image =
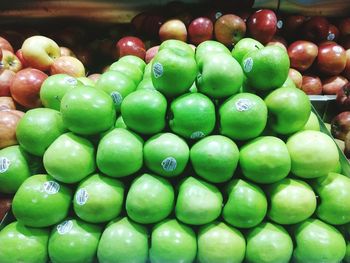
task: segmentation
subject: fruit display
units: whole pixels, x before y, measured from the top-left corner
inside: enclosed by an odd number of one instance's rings
[[[311,90],[319,88],[327,75],[330,91],[335,81],[344,95],[338,99],[346,108],[349,84],[344,71],[347,62],[345,49],[334,42],[324,42],[330,34],[336,35],[338,29],[328,19],[297,17],[305,40],[293,41],[285,35],[280,18],[274,11],[265,9],[252,12],[247,17],[227,12],[214,19],[210,16],[193,17],[182,9],[182,5],[172,3],[172,10],[181,10],[166,19],[156,13],[142,13],[133,19],[134,30],[141,34],[149,23],[158,27],[142,34],[157,35],[161,41],[148,45],[138,37],[130,35],[123,36],[114,43],[114,59],[92,74],[87,64],[68,47],[62,47],[52,37],[37,34],[24,39],[21,46],[13,48],[10,41],[0,41],[3,56],[10,52],[14,62],[0,70],[0,78],[6,72],[4,86],[0,86],[0,157],[0,194],[13,197],[11,208],[14,219],[0,230],[0,262],[284,262],[350,262],[350,179],[341,164],[342,155],[332,137],[322,131],[318,117],[313,111],[306,87]],[[337,118],[339,137],[350,141],[347,111]],[[291,15],[284,26],[292,27]]]

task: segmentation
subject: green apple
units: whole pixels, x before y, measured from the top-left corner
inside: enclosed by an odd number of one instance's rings
[[[226,46],[219,42],[212,40],[208,40],[199,44],[196,49],[195,56],[196,61],[199,67],[201,67],[203,62],[203,60],[206,56],[211,57],[213,57],[221,53],[229,55],[231,55],[230,51]]]
[[[148,79],[152,79],[152,62],[153,60],[149,62],[145,67],[144,71],[143,80]]]
[[[36,227],[47,227],[56,224],[64,219],[68,214],[72,196],[71,188],[57,182],[50,175],[40,174],[29,177],[25,180],[16,193],[13,199],[12,208],[13,213],[17,220],[27,226]]]
[[[86,77],[78,77],[77,79],[81,84],[82,85],[91,87],[95,87],[95,82],[90,79]]]
[[[176,218],[187,224],[196,225],[200,225],[209,223],[213,221],[219,217],[222,209],[223,198],[220,192],[217,187],[206,182],[193,177],[189,177],[180,183],[179,188],[175,209]]]
[[[261,98],[256,95],[248,93],[241,93],[231,97],[221,104],[219,109],[220,123],[220,132],[221,134],[229,137],[234,140],[246,140],[254,138],[258,136],[262,133],[265,128],[267,121],[267,108],[264,102]]]
[[[183,224],[179,222],[175,219],[166,220],[158,224],[154,227],[151,235],[150,260],[151,263],[174,263],[178,262],[187,263],[192,263],[196,257],[197,249],[197,243],[196,236],[194,232],[190,227]]]
[[[160,50],[153,59],[152,64],[152,81],[155,88],[167,97],[174,97],[178,96],[187,92],[193,83],[196,77],[198,72],[197,65],[195,60],[193,50],[191,54],[185,50],[183,50],[182,45],[175,45]]]
[[[169,121],[170,129],[175,133],[185,138],[198,139],[204,137],[208,135],[214,130],[216,118],[215,107],[212,101],[206,96],[200,93],[187,93],[177,98],[171,103],[170,108],[170,113],[171,117]]]
[[[128,128],[142,134],[154,134],[162,131],[165,127],[166,121],[167,101],[165,97],[159,92],[155,90],[145,89],[140,89],[132,93],[123,100],[121,107],[121,113],[124,121]]]
[[[321,221],[317,219],[308,219],[303,222],[296,225],[294,231],[295,245],[295,249],[293,255],[293,262],[307,263],[312,262],[341,262],[345,255],[346,251],[346,244],[344,239],[340,232],[336,228]]]
[[[46,108],[50,108],[59,111],[62,98],[68,91],[73,89],[81,85],[77,80],[77,79],[73,77],[66,74],[55,74],[57,75],[52,75],[47,78],[42,84],[40,90],[40,99],[42,103]]]
[[[324,221],[331,224],[335,225],[339,225],[343,224],[350,223],[350,178],[343,175],[330,172],[328,175],[315,179],[313,186],[320,200],[320,204],[318,205],[316,213],[319,218]]]
[[[5,263],[23,262],[28,263],[46,263],[48,259],[47,245],[49,237],[49,232],[47,229],[33,228],[25,226],[20,223],[15,221],[4,227],[4,228],[0,233],[0,262]]]
[[[98,246],[97,256],[100,263],[112,263],[147,262],[148,256],[148,236],[147,229],[143,226],[133,222],[126,217],[122,218],[119,218],[106,227],[103,233]]]
[[[296,88],[296,86],[293,80],[288,76],[287,78],[281,87],[282,88]]]
[[[146,89],[155,90],[155,87],[154,86],[151,78],[146,78],[142,80],[137,87],[137,90],[142,89]]]
[[[48,251],[50,259],[52,263],[77,263],[84,262],[89,263],[95,261],[99,241],[102,231],[101,226],[90,224],[80,220],[72,219],[67,219],[56,226],[52,229],[48,245]]]
[[[309,130],[320,131],[320,126],[319,121],[315,113],[311,111],[309,118],[307,122],[302,129],[303,130]]]
[[[238,263],[243,261],[245,255],[246,243],[244,238],[240,231],[236,229],[221,222],[214,222],[207,225],[200,227],[198,234],[198,248],[197,257],[198,261],[202,263],[223,262],[229,262]]]
[[[176,176],[182,173],[185,169],[187,165],[189,158],[189,148],[187,144],[183,139],[176,135],[171,133],[162,133],[153,136],[145,143],[144,148],[144,160],[146,167],[157,174],[168,177]]]
[[[242,85],[243,81],[243,73],[242,69],[240,65],[231,55],[223,53],[219,53],[212,56],[207,56],[202,59],[202,63],[199,67],[199,73],[196,80],[196,84],[200,92],[205,94],[210,97],[215,99],[224,98],[238,93]]]
[[[213,135],[205,137],[192,146],[190,153],[190,159],[193,167],[197,175],[205,179],[210,182],[215,183],[220,183],[225,182],[231,179],[237,167],[239,158],[239,151],[237,145],[230,139],[224,136],[220,135]]]
[[[267,214],[270,219],[275,222],[279,224],[292,224],[299,223],[305,220],[311,216],[315,211],[317,203],[315,194],[310,186],[306,182],[299,180],[286,178],[268,186],[267,190],[267,194],[269,201],[270,206]]]
[[[146,66],[146,64],[144,60],[136,56],[132,55],[127,55],[122,57],[117,61],[122,62],[124,62],[137,66],[143,73]]]
[[[120,107],[123,99],[131,93],[136,90],[136,85],[133,80],[126,76],[122,73],[115,71],[107,71],[102,74],[96,84],[96,89],[102,90],[111,96],[117,112],[120,112]]]
[[[293,243],[291,238],[286,230],[281,226],[267,222],[265,222],[248,231],[246,238],[247,238],[246,256],[245,260],[249,263],[289,263],[293,252]]]
[[[292,164],[291,171],[296,176],[304,178],[315,178],[325,176],[334,169],[336,168],[339,160],[339,156],[338,149],[334,141],[327,135],[321,132],[308,130],[296,133],[289,138],[286,144],[291,157]]]
[[[258,41],[254,39],[250,38],[243,38],[235,44],[231,52],[232,56],[241,64],[244,56],[249,53],[249,52],[258,50],[263,48],[264,46]]]
[[[174,39],[170,39],[161,43],[161,44],[158,51],[160,51],[164,49],[179,49],[185,53],[186,53],[191,56],[194,56],[194,51],[191,47],[191,46],[184,42],[179,40]]]
[[[272,46],[267,46],[257,50],[249,52],[244,56],[241,64],[244,72],[247,77],[249,85],[254,88],[258,90],[266,91],[276,89],[282,86],[287,79],[289,70],[290,64],[289,58],[287,52],[282,48],[278,46],[274,45]]]
[[[172,212],[174,205],[174,190],[171,184],[164,178],[149,174],[143,174],[143,175],[135,179],[132,183],[126,198],[126,210],[129,217],[136,222],[144,224],[156,223],[164,219]]]
[[[115,128],[122,128],[127,129],[127,127],[122,117],[123,116],[119,116],[116,120],[115,124]]]
[[[286,177],[289,173],[291,169],[291,159],[286,144],[279,138],[271,136],[261,136],[243,145],[240,150],[240,165],[243,175],[254,182],[266,184],[276,182]]]
[[[345,263],[350,263],[350,243],[348,240],[346,250],[346,254],[343,260]]]
[[[99,170],[109,176],[114,177],[122,177],[130,175],[137,172],[142,167],[143,163],[143,144],[142,140],[131,132],[123,128],[116,128],[104,136],[99,143],[97,151],[96,160]]]
[[[27,178],[31,176],[31,172],[29,166],[29,162],[28,154],[20,147],[16,145],[3,148],[0,152],[0,193],[14,194],[20,186]]]
[[[139,84],[143,77],[143,72],[138,65],[133,64],[126,61],[122,61],[118,60],[120,61],[115,62],[110,66],[108,71],[114,71],[119,72],[123,74],[130,79],[134,81],[134,84],[137,86]]]
[[[104,92],[95,88],[89,87],[78,87],[67,92],[62,99],[60,111],[61,111],[64,124],[72,132],[84,135],[93,135],[107,130],[114,125],[116,117],[116,110],[112,98]]]
[[[267,106],[269,115],[268,120],[268,124],[273,131],[280,134],[291,134],[296,132],[302,130],[305,125],[310,117],[311,109],[311,103],[308,97],[305,92],[299,89],[295,88],[283,88],[283,87],[273,91],[265,98],[265,102]]]
[[[95,171],[95,152],[94,145],[87,139],[69,132],[61,135],[51,144],[44,154],[43,159],[44,167],[49,174],[57,180],[66,183],[76,183]]]
[[[198,89],[195,81],[190,88],[189,91],[191,93],[197,93],[198,91]]]
[[[225,221],[232,225],[236,227],[243,228],[250,228],[255,226],[259,224],[264,218],[266,214],[268,205],[266,197],[264,193],[259,186],[247,181],[241,179],[237,179],[230,182],[227,187],[227,194],[228,198],[226,203],[224,206],[222,215]]]
[[[74,196],[73,204],[76,215],[87,222],[94,223],[100,223],[109,221],[118,216],[121,212],[124,198],[124,184],[120,181],[118,179],[106,177],[99,174],[94,174],[80,182]]]
[[[62,116],[60,112],[52,109],[46,108],[36,108],[38,109],[33,109],[26,112],[19,122],[16,129],[16,136],[19,143],[23,149],[32,154],[38,156],[43,156],[46,150],[59,136],[67,131],[63,123]]]

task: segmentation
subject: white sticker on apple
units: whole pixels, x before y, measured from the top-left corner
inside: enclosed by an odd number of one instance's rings
[[[333,41],[335,38],[335,34],[333,33],[329,33],[327,37],[328,42],[329,41]]]
[[[174,171],[175,170],[177,166],[177,162],[175,158],[171,157],[168,157],[164,159],[161,163],[161,165],[165,171],[170,172]]]
[[[69,233],[73,226],[73,222],[71,220],[67,220],[61,223],[62,224],[57,225],[57,232],[61,235],[68,233]]]
[[[83,187],[81,190],[80,188],[76,194],[76,201],[78,205],[83,205],[87,202],[88,198],[88,193]]]
[[[192,133],[190,137],[192,139],[196,139],[204,137],[206,135],[201,131],[196,131]]]
[[[157,62],[153,65],[153,73],[156,79],[157,78],[158,78],[162,76],[163,74],[163,67],[161,63]]]
[[[60,187],[59,183],[58,183],[54,181],[48,181],[44,183],[43,188],[44,186],[44,191],[48,194],[53,195],[51,194],[55,194],[59,192]]]
[[[76,79],[72,77],[68,77],[65,79],[66,83],[67,83],[71,85],[72,85],[76,86],[78,82],[77,79]]]
[[[278,29],[281,29],[283,26],[283,21],[281,20],[279,20],[276,25]]]
[[[246,58],[243,62],[243,68],[246,73],[248,73],[252,70],[253,66],[253,59],[250,57]]]
[[[247,99],[239,99],[235,104],[237,110],[240,111],[240,112],[249,110],[252,106],[251,101]]]
[[[111,96],[113,101],[116,106],[120,106],[122,102],[123,98],[121,94],[119,92],[115,91],[111,93]]]
[[[3,173],[7,171],[11,163],[9,159],[5,157],[0,157],[0,173]]]

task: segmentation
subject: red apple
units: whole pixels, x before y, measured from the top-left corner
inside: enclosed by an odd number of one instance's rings
[[[21,105],[27,108],[33,108],[40,107],[41,103],[39,94],[41,86],[43,82],[48,76],[43,72],[39,70],[31,68],[27,68],[17,72],[10,88],[11,93],[14,100]]]
[[[14,50],[12,46],[5,38],[1,37],[0,38],[0,49],[7,50],[13,53],[14,53]]]
[[[262,9],[257,11],[249,17],[247,27],[248,25],[248,30],[251,36],[255,39],[259,41],[264,44],[268,43],[273,37],[275,35],[277,28],[277,18],[275,14],[272,10],[264,9]]]
[[[345,68],[346,64],[346,53],[343,47],[334,42],[329,41],[323,43],[319,46],[317,60],[317,66],[320,71],[328,75],[332,75],[332,76],[340,74]]]
[[[175,39],[180,40],[186,42],[187,38],[187,30],[185,25],[181,20],[177,19],[171,19],[166,22],[160,27],[159,32],[159,37],[162,42],[169,39]]]
[[[274,36],[266,45],[267,46],[276,45],[282,48],[286,51],[287,51],[287,41],[282,37],[278,36]]]
[[[0,95],[0,111],[5,110],[15,110],[16,108],[15,104],[12,98],[12,97],[3,96],[2,98]]]
[[[328,41],[337,41],[339,37],[339,30],[335,25],[331,24],[329,26],[327,38]]]
[[[10,110],[11,111],[0,111],[0,149],[4,148],[9,146],[18,144],[16,137],[16,128],[18,123],[21,118],[21,117],[14,113]]]
[[[322,84],[320,78],[316,76],[308,75],[304,75],[302,78],[302,85],[301,89],[308,95],[318,95],[322,94]]]
[[[0,198],[0,221],[2,221],[2,220],[7,213],[11,208],[12,201],[12,197],[3,195]]]
[[[117,51],[116,49],[117,57],[119,58],[128,55],[133,55],[143,59],[145,58],[146,50],[145,46],[142,40],[139,38],[131,36],[121,38],[117,43],[116,45]]]
[[[318,16],[313,17],[304,23],[303,28],[304,37],[308,40],[316,43],[327,40],[327,38],[329,30],[329,24],[328,20],[324,17]]]
[[[22,50],[20,49],[18,49],[15,54],[16,54],[17,58],[18,58],[22,65],[22,68],[24,68],[28,67],[28,65],[24,59]]]
[[[344,111],[334,117],[331,122],[331,132],[333,136],[334,137],[338,139],[343,140],[345,139],[347,133],[350,132],[350,111]]]
[[[338,90],[336,98],[336,104],[338,108],[342,111],[350,111],[350,82],[349,82],[346,84]]]
[[[6,69],[0,72],[0,96],[11,96],[10,89],[10,87],[15,77],[16,73],[10,70],[6,70]]]
[[[70,56],[62,56],[56,59],[55,59],[53,63],[50,68],[50,73],[51,75],[58,74],[66,74],[76,78],[85,76],[85,70],[84,66],[81,61],[80,62],[77,58]]]
[[[189,40],[192,44],[197,45],[207,40],[209,40],[213,38],[213,25],[212,21],[208,18],[204,17],[198,17],[191,22],[188,28],[188,30]]]
[[[290,63],[291,67],[303,72],[310,68],[316,58],[318,54],[318,47],[313,43],[309,41],[300,40],[292,43],[288,48],[288,54],[290,59]]]
[[[90,75],[86,78],[92,79],[91,80],[96,83],[99,79],[101,75],[102,74],[96,73]]]
[[[342,38],[340,44],[341,42],[341,44],[345,50],[350,49],[350,35],[348,35]]]
[[[18,57],[13,53],[12,52],[7,50],[3,50],[2,52],[3,56],[1,62],[2,67],[3,69],[7,69],[12,71],[17,72],[22,69],[22,64]]]
[[[90,52],[90,50],[82,48],[80,48],[75,51],[76,58],[77,57],[83,64],[83,65],[87,66],[87,67],[92,65],[93,63],[93,59],[92,52]]]
[[[341,76],[333,76],[328,78],[327,78],[322,81],[323,89],[323,94],[330,95],[336,95],[337,93],[348,81],[345,77]]]
[[[343,18],[340,22],[338,26],[341,36],[346,36],[350,35],[350,17],[346,17],[348,18]]]
[[[248,20],[252,13],[252,10],[250,9],[239,9],[241,10],[237,10],[236,13],[239,17],[241,17],[244,22],[247,23]]]
[[[286,17],[284,21],[283,31],[285,36],[289,38],[294,38],[294,36],[300,35],[300,33],[302,30],[302,26],[305,22],[307,19],[305,16],[301,15],[291,15],[287,17]]]
[[[146,51],[145,62],[148,64],[153,58],[157,53],[159,49],[159,45],[155,46],[150,48]]]
[[[347,49],[346,52],[346,65],[344,71],[342,73],[346,78],[350,79],[350,49]]]
[[[216,40],[227,46],[231,46],[235,44],[245,36],[246,30],[246,23],[238,16],[231,14],[227,14],[220,17],[220,18],[216,20],[215,25],[214,31]]]
[[[291,68],[290,67],[288,75],[290,79],[294,82],[295,86],[300,89],[302,88],[302,75],[298,70]]]
[[[67,56],[76,57],[76,56],[72,50],[66,47],[61,46],[60,49],[60,56]]]
[[[149,38],[156,38],[158,35],[159,30],[161,26],[164,22],[164,17],[158,11],[158,10],[143,12],[137,15],[132,19],[131,23],[135,29],[135,30],[138,34],[139,35],[144,35],[148,37]]]
[[[225,14],[225,12],[222,8],[214,7],[210,7],[209,10],[206,11],[205,16],[209,18],[212,22],[214,25],[216,21],[216,20],[220,18],[221,16]]]

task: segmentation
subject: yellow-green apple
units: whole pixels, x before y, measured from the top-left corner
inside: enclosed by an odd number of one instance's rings
[[[321,81],[319,77],[314,75],[303,75],[302,78],[302,84],[301,89],[308,95],[318,95],[322,94],[322,85]]]
[[[55,110],[47,108],[38,108],[27,111],[25,115],[21,119],[17,125],[16,134],[17,139],[21,147],[28,152],[34,155],[39,156],[43,156],[46,150],[59,136],[67,131],[63,124],[62,116],[61,113]]]
[[[12,98],[13,97],[1,96],[0,99],[0,111],[7,110],[15,110],[16,108],[14,101]]]
[[[200,93],[188,93],[179,97],[172,101],[170,108],[170,118],[169,122],[170,128],[173,132],[185,138],[192,139],[198,139],[206,136],[210,134],[213,130],[215,126],[216,116],[215,107],[212,101],[206,96]]]
[[[246,236],[247,243],[246,248],[246,254],[245,261],[252,263],[264,263],[273,262],[286,263],[290,262],[292,256],[293,250],[293,244],[292,239],[286,230],[280,225],[274,224],[268,222],[264,222],[259,225],[249,230]]]
[[[336,173],[331,172],[327,175],[323,177],[318,178],[314,181],[313,186],[320,200],[320,204],[318,205],[316,213],[319,218],[325,222],[334,225],[339,225],[346,224],[350,222],[350,179],[343,175]]]
[[[102,226],[91,224],[83,221],[71,218],[68,218],[54,227],[53,228],[50,235],[48,245],[48,251],[51,262],[59,263],[63,263],[68,261],[73,262],[83,262],[90,263],[95,261],[99,241],[102,231]]]
[[[267,184],[276,182],[286,177],[289,173],[291,169],[291,159],[286,144],[279,138],[271,136],[262,136],[250,141],[242,146],[240,150],[240,158],[239,162],[244,176],[256,183]]]
[[[163,221],[154,226],[151,236],[151,243],[149,252],[150,262],[153,263],[176,262],[180,262],[189,263],[194,261],[196,256],[197,250],[197,244],[196,235],[194,231],[188,226],[179,222],[175,219],[170,219]]]
[[[246,245],[244,237],[240,231],[222,222],[214,222],[207,225],[203,226],[199,228],[198,237],[198,249],[197,256],[198,262],[204,263],[217,262],[243,262],[245,255]]]
[[[311,112],[309,118],[307,122],[303,128],[302,130],[311,130],[320,131],[320,124],[318,118],[314,112]]]
[[[40,107],[42,104],[40,99],[40,95],[39,95],[42,84],[48,76],[43,72],[39,70],[31,68],[27,68],[17,72],[14,78],[10,87],[11,94],[14,100],[19,104],[27,108],[33,108]]]
[[[124,184],[117,179],[108,177],[98,174],[93,174],[80,182],[74,195],[73,205],[75,214],[84,221],[92,223],[100,223],[107,222],[117,217],[121,212],[124,199]]]
[[[286,144],[291,158],[291,172],[295,175],[302,178],[315,178],[325,176],[337,166],[339,159],[338,149],[334,141],[328,135],[318,131],[307,130],[299,132],[289,137]]]
[[[116,52],[117,58],[120,58],[127,55],[133,55],[143,59],[145,58],[146,50],[145,45],[141,39],[137,37],[131,36],[127,36],[122,38],[116,43]]]
[[[12,110],[8,111],[0,111],[0,149],[4,148],[9,146],[18,144],[16,137],[16,128],[21,117]]]
[[[258,136],[262,133],[265,128],[267,121],[267,109],[266,105],[262,99],[256,95],[248,93],[240,93],[229,98],[224,102],[221,105],[219,109],[220,121],[220,132],[221,134],[229,137],[234,140],[245,140],[254,138]],[[244,130],[244,133],[241,131]]]
[[[98,146],[96,159],[97,165],[100,171],[105,174],[112,177],[122,177],[130,175],[137,172],[142,167],[143,163],[143,141],[135,134],[125,129],[121,128],[116,128],[105,135],[100,141]]]
[[[130,129],[142,134],[155,134],[161,132],[165,127],[166,123],[167,101],[165,97],[159,92],[155,90],[147,89],[140,89],[133,92],[126,97],[123,101],[121,105],[121,114],[126,125]]]
[[[233,57],[241,64],[243,58],[247,53],[260,49],[264,47],[260,42],[254,39],[250,38],[243,38],[235,44],[231,52]]]
[[[336,76],[328,77],[322,81],[322,88],[323,94],[330,95],[336,95],[339,90],[346,84],[348,83],[348,79],[340,75],[338,75]]]
[[[0,192],[5,193],[14,194],[18,189],[23,182],[31,175],[31,171],[30,171],[28,162],[29,162],[28,154],[21,148],[17,145],[13,146],[10,146],[0,150]]]
[[[213,38],[213,32],[214,28],[213,23],[209,18],[205,17],[198,17],[192,21],[188,27],[188,30],[189,42],[195,45],[198,45],[203,42],[207,40],[209,40]]]
[[[10,70],[5,70],[7,69],[0,71],[0,96],[11,96],[10,88],[15,77],[16,73]]]
[[[23,56],[28,65],[33,68],[45,71],[49,70],[51,65],[52,65],[54,60],[60,56],[60,49],[56,42],[53,40],[44,36],[36,35],[28,38],[24,41],[21,48],[23,53]]]
[[[2,50],[2,57],[0,67],[1,70],[6,69],[13,71],[13,72],[17,72],[23,68],[22,64],[18,57],[13,53],[7,50]]]
[[[55,59],[50,67],[50,75],[61,74],[66,74],[76,78],[85,76],[85,70],[84,66],[81,61],[76,58],[72,56],[61,56]]]
[[[267,211],[267,200],[265,195],[261,188],[253,183],[239,179],[235,179],[230,182],[227,186],[226,191],[228,199],[224,206],[222,215],[225,221],[230,224],[236,227],[243,228],[250,228],[255,226],[261,223],[265,216]]]
[[[102,235],[98,245],[97,255],[99,262],[104,263],[110,263],[119,261],[124,262],[146,262],[148,258],[148,235],[147,228],[128,219],[130,218],[125,217],[121,218],[114,220],[107,226]]]
[[[107,94],[101,90],[92,87],[80,86],[66,92],[61,101],[60,110],[61,111],[64,124],[69,130],[76,133],[86,135],[91,135],[100,133],[109,129],[114,125],[116,117],[116,113],[114,104],[112,98]]]
[[[275,34],[277,30],[277,19],[276,15],[273,10],[265,9],[261,9],[252,14],[249,18],[247,24],[248,31],[251,37],[257,40],[263,44],[267,43],[272,39]]]
[[[290,44],[288,48],[288,55],[290,59],[290,63],[291,67],[302,72],[305,71],[310,68],[313,63],[315,60],[318,54],[318,46],[312,42],[304,40],[299,40]]]
[[[144,153],[144,160],[146,167],[157,174],[167,177],[171,177],[179,175],[184,171],[188,162],[189,158],[189,148],[186,142],[180,137],[174,134],[170,133],[161,133],[155,135],[146,141],[143,151]]]
[[[275,132],[281,134],[291,134],[296,132],[300,130],[304,127],[308,120],[311,112],[311,105],[310,101],[308,97],[304,92],[299,89],[286,87],[288,88],[283,87],[273,91],[265,98],[265,102],[268,110],[268,124],[271,129]]]
[[[293,254],[293,262],[337,262],[341,262],[345,255],[346,251],[346,244],[344,239],[340,232],[336,228],[321,221],[317,219],[308,219],[298,224],[293,228],[295,243],[295,248]]]
[[[71,203],[72,195],[71,189],[67,186],[56,181],[50,175],[42,174],[37,175],[34,175],[26,179],[15,194],[12,205],[12,211],[17,220],[27,226],[36,227],[47,227],[58,223],[68,216],[69,208]]]
[[[246,25],[243,19],[240,17],[236,15],[232,14],[225,14],[216,20],[214,30],[216,40],[223,44],[227,46],[231,46],[234,45],[245,36],[246,30]]]
[[[338,75],[345,69],[346,65],[346,53],[343,47],[336,43],[331,41],[321,43],[318,48],[317,65],[318,70],[323,73],[327,75],[332,75],[330,76]]]
[[[207,56],[203,58],[202,63],[199,67],[199,73],[196,79],[196,85],[199,91],[214,99],[226,98],[239,92],[243,82],[243,71],[240,65],[232,56],[227,54],[220,53],[213,56]]]
[[[132,182],[126,198],[126,202],[125,206],[128,217],[138,223],[147,224],[159,222],[169,216],[174,207],[174,190],[170,182],[161,177],[149,174],[143,174]]]
[[[301,89],[302,85],[302,77],[301,73],[297,70],[292,68],[290,68],[288,73],[288,77],[292,80],[297,88]]]
[[[192,177],[188,177],[180,183],[178,193],[175,209],[175,214],[178,220],[184,223],[194,225],[201,225],[209,223],[217,219],[221,214],[223,198],[222,195],[216,186],[199,179]]]
[[[13,53],[14,53],[14,50],[12,46],[8,40],[2,37],[0,37],[0,49],[3,50],[7,50]]]
[[[0,243],[5,245],[0,246],[0,261],[3,263],[21,262],[32,263],[46,263],[48,260],[48,256],[47,247],[49,235],[49,230],[44,228],[34,228],[26,226],[19,222],[15,221],[4,227],[4,228],[0,233]]]
[[[159,48],[159,45],[155,46],[154,46],[150,48],[146,51],[145,60],[145,61],[147,64],[151,62],[151,61],[158,52]]]
[[[220,183],[225,182],[232,178],[237,167],[239,158],[239,151],[237,145],[230,139],[224,136],[220,135],[211,135],[213,136],[208,136],[202,139],[193,145],[190,151],[190,158],[192,166],[195,171],[197,175],[212,183]]]
[[[61,135],[48,147],[43,156],[43,163],[46,170],[49,174],[57,180],[66,183],[74,183],[78,182],[90,174],[95,171],[95,152],[93,144],[87,139],[69,132]]]
[[[187,31],[186,26],[181,20],[177,19],[171,19],[162,24],[162,25],[159,30],[159,37],[162,42],[170,39],[174,39],[186,42],[187,38]]]

